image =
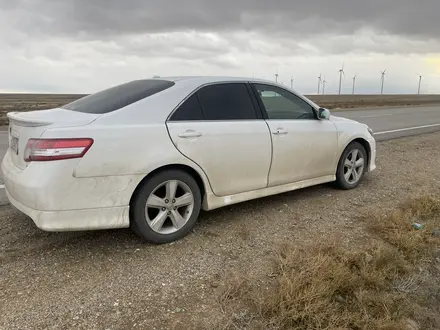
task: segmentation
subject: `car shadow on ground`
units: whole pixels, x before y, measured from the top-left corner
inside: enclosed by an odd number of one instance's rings
[[[157,246],[145,242],[129,229],[123,229],[79,232],[45,232],[37,228],[32,220],[14,209],[9,225],[0,230],[0,235],[4,241],[2,249],[6,258],[16,258],[29,254],[40,254],[44,251],[50,250],[54,251],[67,249],[87,252],[111,254],[123,251],[149,248],[153,249]],[[271,196],[241,203],[206,212],[202,211],[199,220],[192,233],[177,243],[191,246],[191,242],[197,236],[221,236],[217,234],[224,226],[237,226],[237,230],[241,227],[245,226],[248,219],[241,219],[247,216],[260,214],[283,208],[286,204],[295,205],[295,201],[312,200],[317,197],[334,194],[343,194],[344,192],[336,189],[330,184],[324,184]],[[361,185],[370,185],[368,175]],[[258,219],[252,217],[252,227]]]

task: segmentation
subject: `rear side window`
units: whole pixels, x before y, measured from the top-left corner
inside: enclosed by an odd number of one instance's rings
[[[242,83],[229,83],[225,84],[219,84],[203,87],[197,94],[201,106],[206,120],[234,120],[257,119],[256,112],[254,107],[246,85]]]
[[[120,85],[92,94],[77,100],[61,107],[61,108],[79,112],[95,114],[102,114],[111,112],[127,106],[140,100],[165,90],[173,86],[175,82],[156,79],[147,79],[145,80],[137,80]]]
[[[170,119],[170,121],[181,121],[200,120],[204,119],[201,107],[196,94],[194,94],[188,98],[173,114]]]

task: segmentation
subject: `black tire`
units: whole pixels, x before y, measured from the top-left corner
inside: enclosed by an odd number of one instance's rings
[[[357,187],[361,181],[366,171],[368,163],[368,159],[366,150],[360,143],[356,142],[351,142],[346,148],[342,154],[338,163],[336,175],[336,186],[341,189],[348,190],[353,189]],[[362,156],[364,160],[364,166],[359,178],[355,183],[348,182],[344,175],[344,163],[347,157],[352,151],[357,149]]]
[[[198,218],[201,207],[201,194],[200,189],[195,179],[189,174],[183,171],[171,169],[156,174],[144,182],[139,186],[132,199],[130,207],[130,227],[135,233],[148,242],[155,244],[163,244],[172,242],[180,239],[186,236],[194,226]],[[153,230],[148,223],[145,213],[146,201],[155,188],[159,186],[160,184],[171,180],[178,180],[187,185],[190,189],[194,199],[194,204],[191,215],[185,225],[174,233],[166,234],[159,233]]]

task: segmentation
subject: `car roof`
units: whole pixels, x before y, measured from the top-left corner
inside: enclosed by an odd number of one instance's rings
[[[193,83],[204,84],[218,82],[244,81],[260,82],[265,83],[269,83],[274,84],[274,82],[269,80],[262,79],[256,78],[243,77],[223,76],[172,76],[170,77],[156,77],[156,79],[168,80],[170,81],[184,83],[184,82]]]

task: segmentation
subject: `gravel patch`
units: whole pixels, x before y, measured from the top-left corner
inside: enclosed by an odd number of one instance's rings
[[[378,145],[378,169],[366,177],[358,189],[351,191],[336,190],[329,185],[323,185],[235,205],[203,214],[193,234],[174,244],[155,246],[145,244],[128,230],[69,233],[48,233],[38,230],[28,218],[8,206],[0,206],[0,329],[57,329],[64,328],[87,329],[169,329],[208,328],[223,318],[217,299],[225,278],[235,273],[245,272],[250,275],[270,276],[270,259],[277,244],[287,241],[300,243],[335,238],[343,244],[351,244],[369,238],[358,218],[371,210],[384,210],[394,207],[408,198],[423,194],[440,194],[440,133],[384,142]]]

